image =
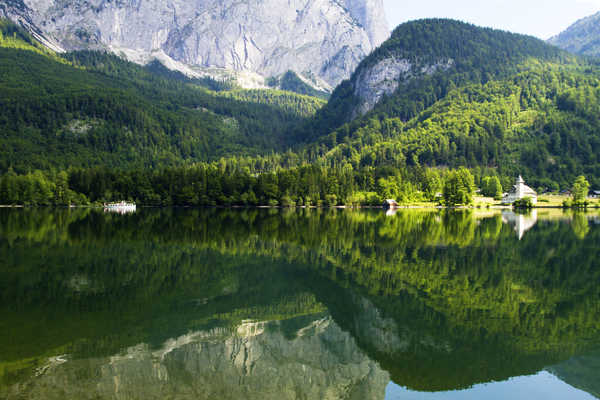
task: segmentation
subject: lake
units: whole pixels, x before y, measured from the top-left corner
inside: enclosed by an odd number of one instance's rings
[[[0,398],[5,399],[560,399],[600,399],[600,213],[575,213],[540,209],[524,215],[501,210],[402,210],[387,213],[381,210],[177,209],[141,209],[129,214],[110,213],[95,209],[0,209]]]

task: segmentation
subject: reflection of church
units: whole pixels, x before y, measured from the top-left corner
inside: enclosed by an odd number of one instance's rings
[[[528,230],[530,230],[537,222],[537,210],[533,209],[529,214],[518,214],[512,211],[504,211],[502,214],[502,218],[503,222],[512,226],[514,230],[517,234],[520,240]]]

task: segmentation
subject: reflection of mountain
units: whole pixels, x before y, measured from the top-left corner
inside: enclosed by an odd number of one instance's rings
[[[596,351],[588,354],[572,358],[562,363],[548,368],[548,371],[552,373],[568,384],[585,391],[600,399],[600,351]]]
[[[466,389],[478,383],[506,380],[514,376],[534,374],[547,366],[568,358],[574,351],[574,341],[557,342],[553,341],[538,345],[542,338],[537,337],[538,333],[529,331],[536,338],[523,338],[517,331],[513,335],[502,332],[490,324],[487,331],[485,320],[481,321],[474,309],[469,312],[473,321],[456,324],[449,320],[448,315],[433,309],[425,304],[423,297],[414,296],[407,293],[391,298],[374,297],[366,294],[360,295],[356,291],[329,286],[317,289],[319,300],[326,304],[337,322],[354,336],[360,346],[371,358],[376,360],[396,384],[413,390],[430,392]],[[508,320],[498,321],[508,325]]]
[[[379,212],[314,211],[146,210],[123,216],[89,212],[0,212],[0,253],[5,257],[0,269],[0,347],[0,355],[0,383],[15,388],[42,387],[22,385],[44,366],[37,361],[68,354],[66,364],[56,357],[39,384],[54,376],[75,390],[79,378],[84,389],[95,379],[104,384],[101,394],[114,389],[116,375],[121,388],[152,388],[166,396],[181,388],[193,392],[195,380],[209,384],[204,363],[218,367],[221,385],[239,385],[231,391],[241,396],[245,384],[270,397],[273,365],[285,372],[280,385],[295,388],[300,378],[315,381],[317,388],[293,389],[306,396],[350,395],[354,389],[377,395],[383,373],[372,365],[378,364],[394,382],[414,390],[433,391],[467,388],[476,383],[503,380],[516,375],[531,374],[594,348],[600,339],[598,226],[588,224],[584,214],[585,235],[575,235],[571,224],[556,220],[542,222],[519,241],[499,213],[477,218],[470,212],[399,211],[392,219]],[[238,327],[259,327],[260,335],[243,335]],[[172,351],[160,355],[170,338],[179,338]],[[272,322],[261,325],[246,324],[247,319]],[[132,358],[114,356],[129,352]],[[317,332],[312,337],[298,332]]]
[[[525,214],[516,213],[512,211],[502,211],[502,221],[512,226],[518,237],[520,241],[526,232],[535,226],[537,222],[537,210],[533,208],[529,213]]]
[[[144,345],[132,346],[120,354],[106,358],[95,358],[50,364],[37,371],[44,371],[24,384],[12,387],[8,396],[23,397],[31,399],[80,399],[84,398],[147,399],[353,399],[383,399],[389,376],[358,349],[352,337],[340,329],[328,316],[316,316],[269,323],[244,322],[233,330],[220,328],[189,333],[178,338],[169,340],[156,350]]]

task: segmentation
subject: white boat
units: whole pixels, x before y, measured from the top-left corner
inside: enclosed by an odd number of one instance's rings
[[[104,206],[104,211],[107,212],[114,212],[122,214],[135,212],[136,210],[136,204],[134,203],[130,203],[123,201],[115,203],[105,203]]]

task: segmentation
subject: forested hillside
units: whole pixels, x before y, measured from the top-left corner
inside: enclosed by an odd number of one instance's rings
[[[360,75],[385,60],[403,60],[412,65],[409,74],[395,78],[401,81],[401,88],[378,104],[372,113],[381,117],[396,117],[406,120],[411,119],[445,96],[454,88],[475,83],[484,84],[494,79],[505,78],[522,70],[521,64],[531,58],[560,63],[572,63],[576,61],[575,57],[536,38],[487,28],[482,28],[457,21],[442,19],[429,19],[409,22],[398,26],[393,32],[391,37],[359,64],[351,79],[343,83],[335,90],[327,107],[324,108],[316,120],[314,127],[318,133],[327,133],[352,119],[354,109],[360,100],[357,96],[357,86]],[[439,63],[448,63],[450,68],[436,71],[435,66]]]
[[[361,63],[352,79],[336,89],[327,106],[319,112],[308,130],[317,144],[313,153],[333,164],[349,159],[355,165],[393,165],[399,168],[408,166],[451,167],[463,166],[489,168],[504,176],[527,175],[536,187],[566,187],[577,174],[593,177],[595,185],[600,184],[600,125],[598,105],[600,70],[596,66],[534,38],[447,20],[424,20],[412,22],[399,26],[388,41]],[[395,92],[385,97],[367,114],[347,123],[357,103],[357,81],[362,72],[384,59],[409,61],[416,72],[403,80]],[[451,67],[428,74],[419,72],[440,60],[452,60]]]
[[[505,192],[519,173],[538,191],[569,189],[577,176],[585,174],[593,188],[600,187],[600,68],[537,39],[448,20],[422,20],[401,25],[386,42],[360,65],[353,78],[338,87],[327,104],[318,98],[277,90],[241,90],[225,82],[187,78],[155,63],[142,68],[106,53],[78,52],[60,56],[47,51],[13,25],[3,23],[0,54],[0,203],[43,204],[131,199],[146,205],[212,205],[377,204],[384,198],[395,198],[402,202],[436,200],[449,179],[463,180],[467,192],[474,190],[487,177],[498,177]],[[375,66],[384,66],[409,66],[396,78],[397,89],[383,95],[365,115],[356,112],[356,106],[366,91],[356,89]],[[380,82],[392,87],[384,69]],[[456,203],[469,201],[469,194]]]
[[[502,175],[513,176],[520,174],[527,175],[535,185],[550,188],[567,187],[574,177],[581,174],[591,177],[598,186],[600,173],[600,127],[598,101],[600,80],[597,71],[588,68],[531,62],[528,69],[509,78],[455,88],[442,99],[407,121],[385,114],[373,115],[344,126],[320,140],[320,155],[332,164],[344,159],[351,160],[357,165],[393,165],[400,168],[408,166],[453,167],[461,166],[490,168]]]
[[[271,91],[247,92],[240,90],[215,92],[205,88],[222,89],[213,81],[187,81],[152,72],[152,68],[144,68],[108,54],[96,52],[76,52],[60,57],[40,47],[28,34],[11,24],[5,22],[1,25],[0,50],[0,141],[0,170],[11,168],[17,170],[102,166],[116,168],[178,165],[212,159],[227,155],[253,155],[283,150],[293,144],[288,134],[322,105],[321,100],[286,92]]]

